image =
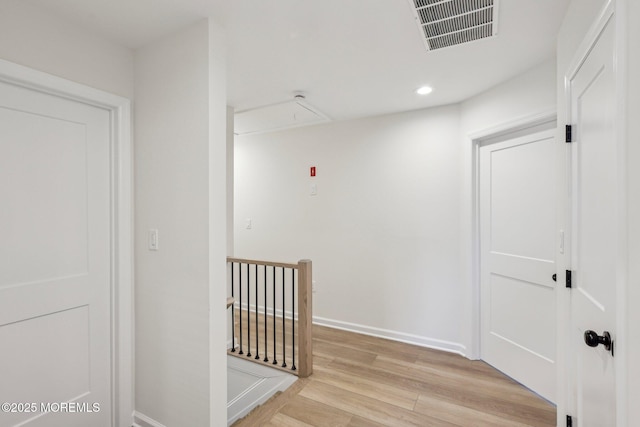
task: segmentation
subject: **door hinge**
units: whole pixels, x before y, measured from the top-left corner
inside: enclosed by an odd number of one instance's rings
[[[573,427],[573,425],[572,416],[568,415],[566,417],[566,427]]]
[[[572,126],[570,125],[566,125],[565,128],[565,142],[567,143],[571,143],[572,141]]]
[[[566,279],[565,284],[566,288],[572,288],[572,271],[570,270],[566,270]]]

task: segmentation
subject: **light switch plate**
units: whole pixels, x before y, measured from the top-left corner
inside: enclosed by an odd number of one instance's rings
[[[148,249],[153,251],[157,251],[159,248],[159,236],[158,229],[151,229],[149,230],[148,239]]]

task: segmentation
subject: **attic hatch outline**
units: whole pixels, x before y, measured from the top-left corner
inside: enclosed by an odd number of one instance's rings
[[[234,134],[239,135],[260,134],[323,123],[331,121],[331,118],[307,102],[305,98],[295,98],[292,100],[269,104],[257,107],[238,111],[234,113]]]

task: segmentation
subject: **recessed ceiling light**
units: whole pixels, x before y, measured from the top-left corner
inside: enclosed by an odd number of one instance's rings
[[[416,90],[416,93],[422,95],[426,95],[432,92],[433,90],[432,88],[427,86],[423,86]]]

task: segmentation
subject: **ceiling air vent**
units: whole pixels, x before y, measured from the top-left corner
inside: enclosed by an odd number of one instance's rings
[[[429,51],[448,47],[494,36],[497,32],[497,24],[496,26],[498,0],[409,0],[417,23]]]

